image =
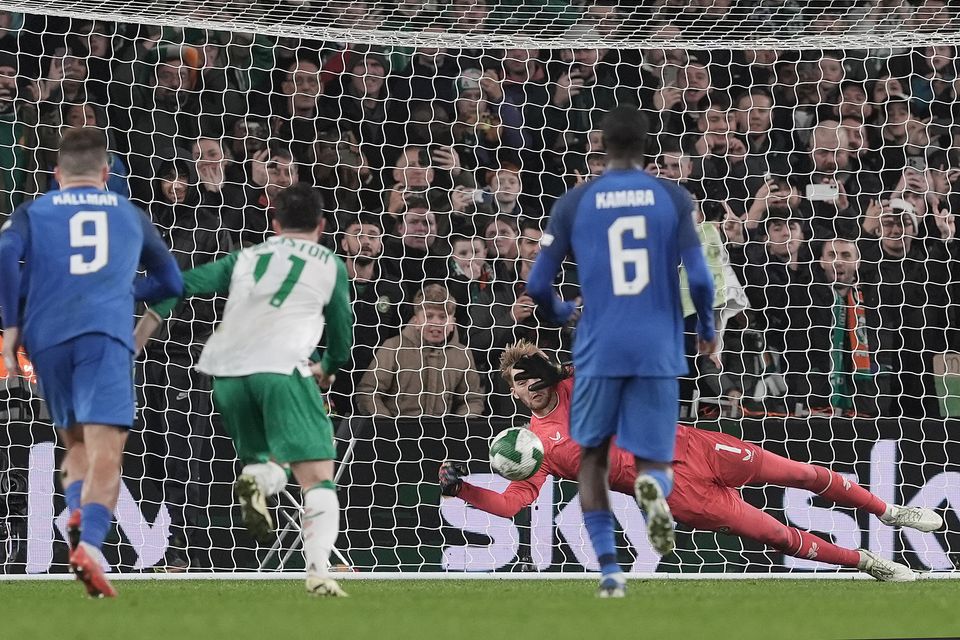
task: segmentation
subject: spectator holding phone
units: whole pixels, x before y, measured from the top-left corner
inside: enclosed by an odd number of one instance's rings
[[[767,217],[769,212],[782,210],[786,209],[795,212],[800,208],[801,198],[799,190],[784,177],[767,174],[764,178],[762,183],[753,195],[743,219],[746,231],[754,231]]]
[[[933,374],[933,356],[947,350],[948,307],[951,264],[960,254],[953,215],[944,210],[932,214],[936,231],[926,238],[920,237],[918,215],[913,205],[900,197],[871,202],[862,220],[864,238],[860,243],[864,266],[862,279],[876,287],[878,300],[877,360],[891,385],[884,395],[894,396],[894,414],[920,418],[940,416]]]
[[[422,145],[408,145],[402,149],[388,175],[385,175],[385,183],[392,185],[383,194],[385,212],[393,214],[398,214],[406,209],[408,199],[412,197],[425,198],[434,180],[435,173],[430,160],[428,148]]]
[[[820,123],[814,128],[810,137],[808,163],[810,170],[810,182],[805,186],[803,208],[810,221],[807,231],[812,239],[834,238],[838,233],[847,234],[855,227],[859,212],[856,200],[852,197],[858,187],[856,177],[849,174],[850,164],[849,144],[846,137],[846,131],[836,121],[828,120]]]
[[[550,105],[547,110],[547,126],[566,133],[569,137],[580,137],[593,129],[602,115],[619,104],[639,105],[639,96],[636,83],[621,82],[619,76],[620,70],[615,63],[607,62],[607,58],[618,54],[607,49],[563,49],[554,76]],[[565,150],[569,140],[558,139],[556,150]]]
[[[291,152],[285,147],[278,144],[274,144],[258,153],[251,159],[251,180],[246,189],[246,198],[247,206],[242,210],[241,219],[231,216],[234,219],[224,220],[224,225],[231,233],[235,245],[245,247],[262,243],[267,238],[273,235],[270,224],[273,216],[273,202],[282,190],[299,182],[298,170]]]
[[[253,157],[267,149],[270,136],[268,124],[264,119],[251,116],[235,119],[229,129],[227,146],[233,161],[226,170],[226,181],[240,185],[247,183],[250,179]]]
[[[466,69],[454,83],[456,90],[456,114],[452,128],[453,140],[459,154],[470,168],[492,168],[496,162],[496,152],[503,143],[515,149],[522,147],[523,142],[518,130],[504,130],[499,114],[483,94],[481,83],[482,73],[479,69]]]
[[[521,213],[519,202],[522,190],[519,167],[510,163],[505,163],[497,169],[487,174],[488,186],[487,193],[490,194],[485,202],[484,210],[496,215],[505,214],[519,217]]]
[[[493,341],[493,329],[496,309],[506,305],[502,287],[497,287],[493,269],[487,259],[487,247],[483,237],[457,234],[450,237],[451,254],[447,262],[448,275],[446,285],[457,304],[457,322],[460,339],[472,352],[474,360],[488,388],[490,383],[488,374],[493,364],[490,359],[490,348]]]
[[[653,113],[650,118],[651,126],[655,128],[659,124],[660,132],[677,136],[698,131],[697,119],[692,115],[699,112],[698,106],[709,95],[712,84],[708,64],[697,59],[693,59],[683,68],[672,66],[666,68],[663,86],[653,94]],[[672,72],[671,68],[677,68],[676,75]]]

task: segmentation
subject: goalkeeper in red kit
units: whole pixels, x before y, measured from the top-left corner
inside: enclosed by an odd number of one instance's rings
[[[842,548],[808,532],[784,524],[743,500],[737,489],[742,486],[767,484],[806,489],[842,506],[865,510],[891,526],[907,526],[926,533],[941,528],[944,520],[931,509],[888,505],[859,485],[826,468],[790,460],[728,435],[678,425],[674,461],[675,485],[667,501],[676,520],[694,528],[734,534],[757,541],[792,556],[858,569],[882,581],[903,582],[916,580],[916,574],[906,566],[882,558],[869,551]],[[571,480],[578,478],[580,447],[570,438],[569,425],[573,380],[571,371],[552,364],[534,344],[522,340],[506,349],[501,359],[501,373],[511,387],[513,395],[532,410],[530,429],[539,436],[544,446],[543,466],[528,480],[512,482],[502,494],[472,485],[462,479],[467,469],[447,461],[440,468],[440,482],[443,495],[459,497],[476,508],[503,517],[511,517],[535,501],[548,475]],[[613,445],[609,457],[609,484],[612,490],[632,496],[636,472],[634,455]]]

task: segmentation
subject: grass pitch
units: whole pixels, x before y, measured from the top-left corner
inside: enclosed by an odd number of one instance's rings
[[[451,638],[456,640],[638,638],[872,638],[947,637],[960,635],[960,581],[927,580],[905,585],[861,581],[767,580],[678,580],[632,581],[625,600],[596,600],[593,580],[552,581],[342,581],[350,599],[309,599],[300,581],[116,581],[119,599],[94,601],[82,596],[82,587],[76,582],[0,582],[0,639],[121,640],[322,638],[339,639],[407,639]]]

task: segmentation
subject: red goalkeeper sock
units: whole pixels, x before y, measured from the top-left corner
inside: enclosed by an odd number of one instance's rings
[[[835,472],[823,467],[791,460],[764,450],[761,469],[751,481],[757,483],[767,483],[786,487],[801,488],[819,495],[841,506],[863,509],[877,516],[885,514],[887,506],[884,502],[856,483]]]
[[[816,485],[810,489],[826,499],[831,501],[841,506],[852,507],[865,510],[877,516],[882,516],[888,507],[882,500],[865,489],[855,482],[835,472],[819,466],[814,466],[817,473]]]
[[[817,536],[806,531],[790,528],[792,540],[787,548],[779,549],[788,555],[846,567],[857,568],[860,560],[859,551],[842,548]]]

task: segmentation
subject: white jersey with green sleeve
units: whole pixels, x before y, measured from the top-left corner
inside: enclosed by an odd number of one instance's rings
[[[185,297],[205,293],[224,293],[228,296],[222,320],[203,349],[197,367],[201,372],[218,377],[241,376],[259,373],[291,374],[296,370],[307,376],[309,361],[326,329],[328,334],[323,362],[324,370],[332,374],[347,361],[351,345],[352,321],[346,272],[343,262],[328,249],[314,242],[281,235],[184,273]],[[152,308],[161,316],[168,315],[176,301],[165,301]]]
[[[714,285],[714,310],[731,317],[748,306],[746,295],[730,264],[728,255],[718,224],[711,222],[702,222],[696,226],[706,258],[707,265],[713,275]],[[690,296],[686,271],[681,265],[680,272],[681,300],[684,318],[693,314],[697,311]]]

